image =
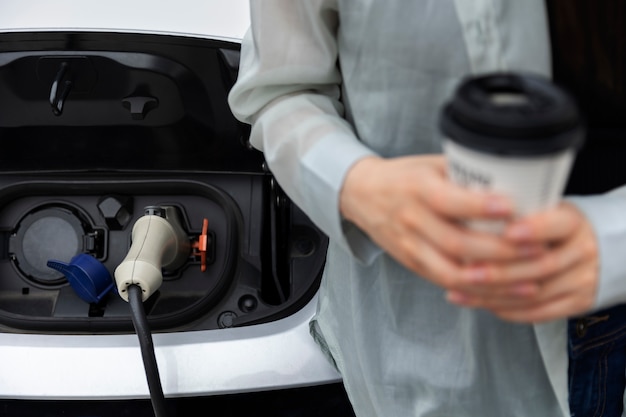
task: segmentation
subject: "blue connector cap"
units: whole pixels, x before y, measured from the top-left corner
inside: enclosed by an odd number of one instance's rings
[[[55,260],[49,260],[46,265],[64,274],[73,289],[80,298],[89,303],[97,303],[114,288],[114,283],[109,272],[101,262],[92,256],[87,254],[78,254],[72,258],[69,264],[67,263]]]

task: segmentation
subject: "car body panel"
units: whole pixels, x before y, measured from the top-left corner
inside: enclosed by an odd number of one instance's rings
[[[122,0],[94,1],[59,0],[54,2],[43,0],[27,0],[23,1],[5,0],[0,7],[0,32],[62,31],[126,32],[164,34],[173,34],[216,39],[239,41],[243,36],[249,25],[248,0],[179,0],[175,2],[163,1],[134,0],[130,1]]]
[[[212,395],[324,384],[339,381],[336,371],[312,344],[308,331],[308,321],[315,308],[315,298],[300,311],[284,319],[267,324],[221,330],[154,334],[155,351],[165,395],[169,397]],[[0,337],[0,398],[25,399],[108,399],[141,398],[148,396],[145,375],[136,335],[40,335],[3,333]]]

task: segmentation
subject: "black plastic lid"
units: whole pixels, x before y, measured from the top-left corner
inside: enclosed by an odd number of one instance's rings
[[[577,149],[582,145],[585,129],[579,110],[573,98],[546,78],[528,74],[506,73],[494,73],[487,75],[466,78],[457,89],[452,100],[445,105],[441,113],[440,127],[445,135],[451,140],[467,147],[489,153],[519,155],[539,155],[557,152],[571,147]]]

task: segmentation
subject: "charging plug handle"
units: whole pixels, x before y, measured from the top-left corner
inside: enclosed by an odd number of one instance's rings
[[[139,218],[135,223],[132,230],[132,242],[131,247],[126,257],[116,269],[114,274],[119,295],[128,302],[128,294],[127,290],[130,285],[136,285],[141,288],[144,302],[162,285],[162,270],[175,270],[183,266],[190,256],[191,248],[190,241],[182,226],[178,209],[171,206],[145,208],[147,214]]]

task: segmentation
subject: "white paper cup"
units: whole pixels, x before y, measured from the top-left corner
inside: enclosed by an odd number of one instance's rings
[[[495,191],[511,197],[515,205],[516,213],[521,216],[553,206],[560,201],[577,151],[582,143],[584,130],[578,110],[572,99],[548,80],[534,76],[515,74],[492,74],[485,76],[466,79],[457,90],[455,95],[442,112],[441,127],[446,137],[442,146],[447,159],[449,179],[454,182],[470,189]],[[500,222],[472,221],[469,226],[492,232],[499,232],[504,225]]]
[[[575,150],[569,149],[551,155],[532,157],[503,157],[474,151],[447,139],[444,143],[444,152],[447,158],[448,177],[454,182],[470,189],[479,190],[491,190],[508,196],[513,200],[516,210],[516,214],[520,216],[551,207],[557,204],[561,199],[575,155]],[[500,232],[504,225],[500,222],[475,222],[468,223],[477,229],[493,232]]]

